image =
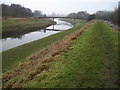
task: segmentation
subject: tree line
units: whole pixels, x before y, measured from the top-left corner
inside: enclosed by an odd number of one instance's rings
[[[10,4],[12,5],[1,4],[2,10],[2,17],[9,17],[7,16],[12,17],[34,17],[32,16],[37,17],[44,16],[41,11],[37,10],[36,9],[33,13],[31,9],[27,8],[24,7],[18,4]]]
[[[71,13],[66,16],[69,17],[73,17],[82,19],[90,21],[90,20],[97,19],[107,20],[112,22],[112,23],[120,25],[120,20],[118,20],[118,17],[120,17],[120,3],[119,1],[118,6],[114,11],[97,11],[96,13],[92,14],[92,15],[85,11],[80,11],[76,13]],[[0,4],[1,5],[2,5],[2,16],[5,17],[9,17],[7,16],[12,17],[39,17],[46,16],[46,14],[41,14],[43,13],[39,10],[35,10],[33,13],[31,9],[27,8],[24,7],[18,4],[13,4],[9,5],[3,4]]]
[[[91,20],[96,19],[107,20],[115,24],[120,25],[120,20],[117,19],[120,17],[120,3],[119,1],[118,6],[114,11],[97,11],[96,13],[92,14],[90,14],[85,11],[80,11],[76,13],[71,13],[66,16],[68,17],[73,17],[82,19],[90,21]]]

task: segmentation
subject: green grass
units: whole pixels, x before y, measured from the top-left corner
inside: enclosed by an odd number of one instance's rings
[[[74,25],[78,23],[80,23],[84,21],[80,19],[77,19],[73,20],[75,19],[64,18],[59,19],[65,21],[69,22]]]
[[[77,30],[82,27],[85,23],[84,21],[82,22],[71,29],[55,34],[39,40],[25,44],[15,48],[2,52],[2,60],[3,72],[5,72],[16,67],[17,66],[19,62],[25,61],[26,58],[32,54],[42,49],[43,48],[44,48],[50,45],[56,41],[61,39],[65,36]]]
[[[29,18],[9,18],[5,20],[3,20],[2,25],[2,34],[3,38],[9,37],[12,36],[10,37],[15,37],[29,32],[44,28],[52,24],[54,22],[52,20],[48,19],[43,19]]]
[[[90,88],[88,87],[96,88],[100,87],[105,88],[110,88],[108,87],[114,88],[118,87],[118,82],[116,82],[118,78],[118,32],[117,32],[107,25],[100,21],[96,21],[96,23],[89,28],[84,32],[83,32],[81,36],[80,36],[75,40],[73,45],[71,46],[69,51],[66,53],[61,54],[56,56],[56,60],[45,63],[46,66],[50,66],[48,70],[36,75],[33,80],[32,80],[28,82],[23,85],[23,88],[66,88],[64,87],[71,88]],[[106,49],[109,54],[107,58],[105,55],[105,53]],[[103,63],[107,60],[108,58],[108,60],[107,64]],[[108,45],[106,47],[109,49],[103,48],[106,46],[104,45]],[[103,38],[104,36],[104,40]]]
[[[2,31],[2,21],[0,21],[0,34]],[[0,35],[0,38],[2,38],[2,35]],[[0,17],[0,19],[1,19],[1,18]]]

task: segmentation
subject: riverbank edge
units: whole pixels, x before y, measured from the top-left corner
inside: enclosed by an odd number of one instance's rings
[[[84,24],[85,26],[85,22],[81,22],[83,23],[80,23],[74,26],[73,28],[60,32],[49,36],[35,41],[25,44],[22,45],[8,50],[2,52],[3,62],[2,64],[3,68],[3,72],[4,72],[11,69],[16,66],[17,66],[19,62],[24,61],[25,61],[25,57],[26,58],[32,54],[44,48],[45,48],[55,42],[62,39],[63,37],[70,34],[75,31],[80,29]],[[12,68],[10,67],[12,64]],[[10,63],[11,62],[13,63]]]
[[[75,25],[79,22],[80,24],[81,21],[85,21],[87,20],[77,19],[72,19],[64,18],[59,19],[70,23],[73,25]]]
[[[12,38],[17,37],[23,36],[22,35],[30,32],[37,31],[41,29],[44,29],[49,26],[54,24],[55,26],[56,22],[55,21],[48,19],[47,18],[48,23],[43,23],[45,24],[43,25],[37,26],[39,25],[34,26],[33,24],[33,26],[28,24],[23,25],[21,28],[16,28],[16,27],[15,25],[14,30],[10,31],[12,30],[8,31],[2,31],[2,37],[0,37],[0,39],[8,38],[9,37],[14,37]],[[36,23],[39,24],[40,24],[40,23]],[[28,27],[25,26],[30,26]],[[37,20],[35,21],[37,22]],[[46,20],[44,21],[46,22]],[[2,25],[3,26],[3,22]],[[3,27],[1,28],[3,29]]]

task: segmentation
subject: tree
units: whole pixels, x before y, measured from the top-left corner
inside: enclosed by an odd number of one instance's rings
[[[87,19],[89,15],[90,14],[85,11],[80,11],[77,13],[70,13],[67,17],[79,18],[82,19],[87,20]]]
[[[94,18],[95,20],[95,14],[91,14],[93,15],[89,15],[88,20],[89,21],[93,20]]]
[[[2,4],[2,16],[6,16],[9,15],[9,6],[4,4]]]
[[[120,13],[120,1],[118,4],[118,8],[115,9],[114,12],[112,12],[110,20],[111,22],[120,26],[120,19],[119,21]]]
[[[22,7],[21,5],[17,4],[11,4],[10,6],[5,4],[2,4],[2,16],[4,17],[8,16],[15,17],[29,17],[33,16],[33,15],[32,11],[28,8]]]
[[[67,15],[67,17],[76,17],[76,13],[69,13],[71,14]]]
[[[108,20],[110,19],[111,15],[112,12],[110,11],[97,11],[95,15],[97,19]]]
[[[87,20],[87,19],[89,15],[86,11],[79,11],[76,15],[76,17],[82,19]]]
[[[40,10],[35,10],[34,13],[34,17],[40,17],[44,16]]]

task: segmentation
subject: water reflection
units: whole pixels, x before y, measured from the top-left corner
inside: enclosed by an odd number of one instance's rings
[[[22,35],[22,34],[18,36],[11,37],[3,39],[0,39],[1,42],[2,40],[2,47],[3,45],[2,50],[3,51],[13,48],[17,46],[19,46],[26,43],[40,39],[48,36],[59,32],[65,30],[66,30],[72,27],[72,26],[74,26],[69,23],[64,21],[62,21],[58,19],[53,19],[58,23],[56,25],[52,25],[48,27],[45,29],[43,29],[36,31],[25,34]]]
[[[18,39],[22,39],[25,35],[23,33],[22,35],[16,36],[11,37],[11,39],[18,38]]]

